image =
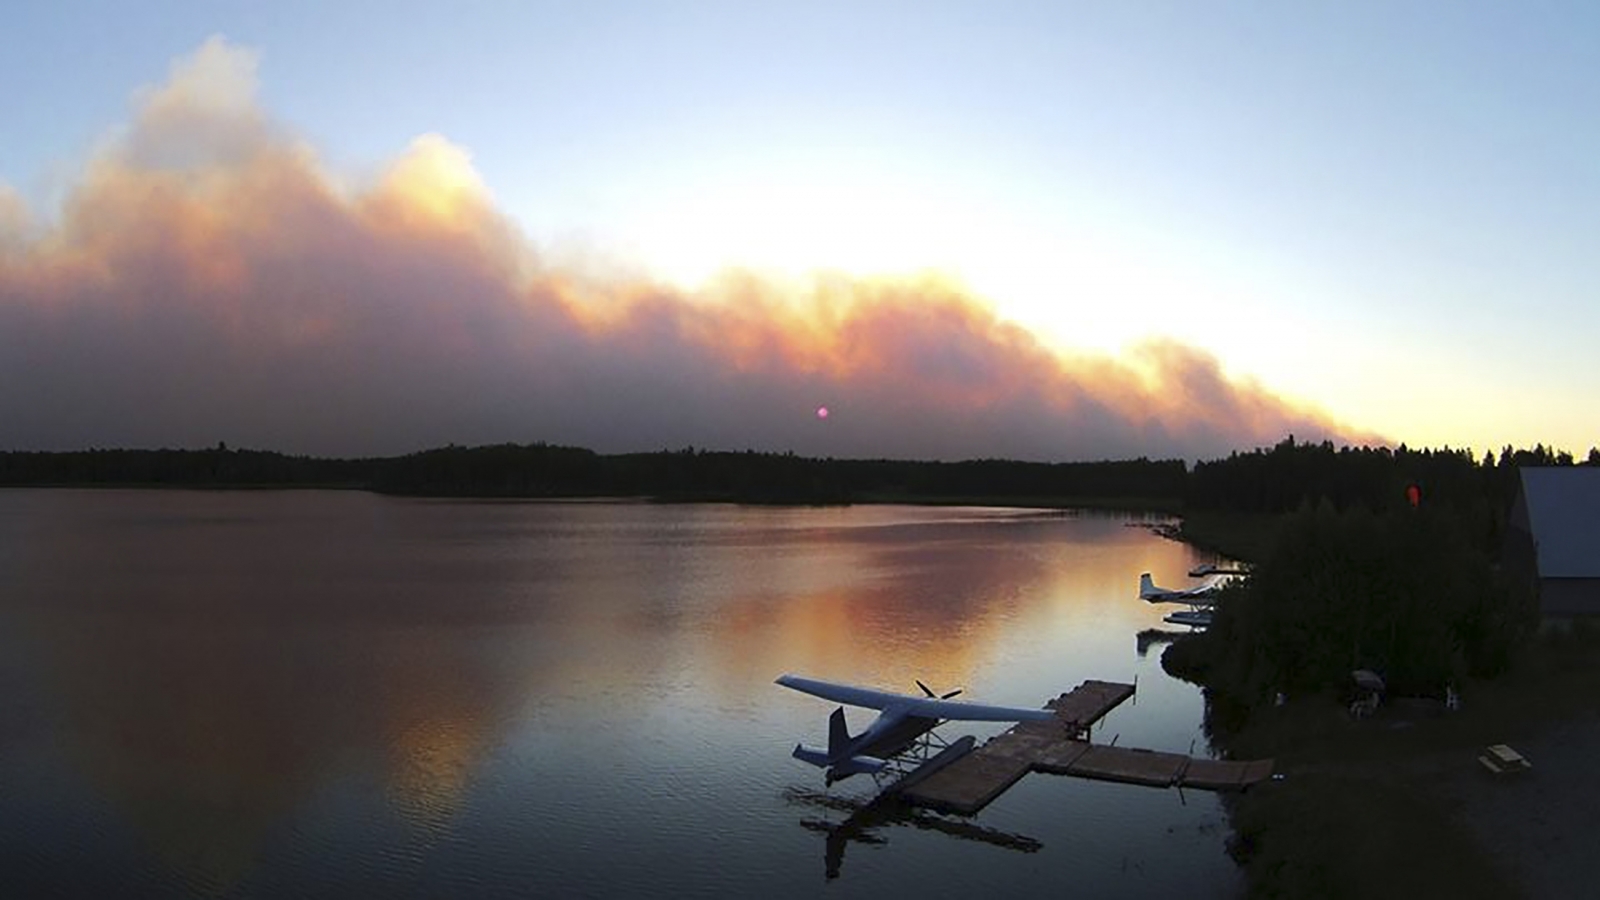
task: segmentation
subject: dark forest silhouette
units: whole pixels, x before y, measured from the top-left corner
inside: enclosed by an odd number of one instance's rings
[[[789,453],[695,449],[604,455],[586,449],[541,443],[439,448],[395,457],[336,459],[218,446],[201,450],[94,449],[60,452],[0,451],[0,485],[247,487],[332,487],[426,496],[560,498],[619,497],[750,502],[834,503],[944,499],[1050,505],[1092,500],[1159,509],[1279,514],[1325,503],[1337,512],[1359,509],[1381,514],[1407,505],[1406,487],[1416,484],[1426,506],[1469,518],[1486,542],[1494,542],[1515,491],[1519,465],[1578,465],[1572,454],[1538,447],[1475,458],[1469,450],[1334,446],[1330,443],[1296,443],[1292,435],[1279,444],[1189,466],[1177,459],[1042,463],[992,459],[946,462],[909,460],[808,458]],[[1600,451],[1592,450],[1583,464],[1600,465]]]
[[[829,504],[885,500],[954,499],[997,502],[1037,501],[1050,505],[1079,500],[1122,500],[1134,505],[1171,505],[1181,498],[1188,472],[1182,460],[1043,463],[991,460],[948,462],[816,459],[784,453],[710,451],[691,449],[605,456],[586,449],[542,444],[439,448],[397,457],[356,459],[324,459],[253,450],[232,450],[221,444],[208,450],[103,450],[0,453],[0,485],[247,487],[339,487],[408,495],[525,498],[647,497],[663,500],[723,500],[740,502]]]
[[[1291,438],[1275,446],[1197,465],[1189,477],[1186,511],[1201,516],[1205,510],[1250,513],[1268,531],[1251,578],[1220,593],[1212,628],[1170,647],[1164,658],[1168,668],[1226,695],[1239,712],[1269,703],[1278,692],[1300,693],[1336,690],[1349,684],[1352,669],[1376,669],[1401,693],[1442,696],[1447,685],[1503,673],[1537,625],[1538,608],[1531,588],[1497,566],[1506,543],[1506,522],[1517,491],[1521,466],[1577,466],[1573,455],[1539,446],[1475,458],[1471,451],[1333,447],[1329,444],[1295,444]],[[1582,465],[1600,465],[1600,451],[1591,450]]]

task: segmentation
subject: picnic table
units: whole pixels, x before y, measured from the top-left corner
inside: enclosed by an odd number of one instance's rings
[[[1530,770],[1532,765],[1525,757],[1506,744],[1494,744],[1485,748],[1484,754],[1478,757],[1478,761],[1490,772],[1497,775]]]

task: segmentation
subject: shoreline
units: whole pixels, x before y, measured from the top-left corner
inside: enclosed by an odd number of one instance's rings
[[[1292,697],[1284,706],[1257,708],[1236,728],[1221,724],[1231,713],[1202,673],[1176,671],[1166,654],[1187,642],[1182,636],[1163,652],[1163,669],[1206,690],[1207,730],[1214,745],[1231,758],[1275,758],[1281,779],[1223,799],[1231,830],[1230,851],[1245,876],[1248,896],[1457,897],[1587,897],[1584,887],[1600,880],[1600,858],[1584,838],[1600,820],[1600,773],[1591,762],[1600,741],[1600,718],[1591,699],[1600,691],[1600,634],[1583,628],[1574,634],[1538,635],[1519,651],[1510,670],[1494,678],[1461,682],[1462,709],[1447,712],[1441,702],[1392,697],[1370,717],[1358,721],[1332,692]],[[1174,537],[1203,550],[1256,562],[1272,538],[1277,517],[1201,514],[1186,518]],[[1476,759],[1487,745],[1508,742],[1532,761],[1533,771],[1492,777]]]
[[[872,493],[846,500],[773,499],[735,493],[651,494],[626,495],[606,494],[534,494],[510,492],[445,492],[393,490],[357,483],[294,482],[290,483],[54,482],[49,483],[0,483],[0,490],[180,490],[230,492],[253,492],[307,490],[356,491],[380,496],[422,499],[558,503],[590,503],[731,504],[757,506],[832,507],[898,505],[984,507],[1015,509],[1112,511],[1163,516],[1182,516],[1181,501],[1171,497],[1036,496],[905,494]]]

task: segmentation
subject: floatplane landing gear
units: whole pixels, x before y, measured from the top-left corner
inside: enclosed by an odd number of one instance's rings
[[[886,759],[884,768],[870,775],[880,793],[897,786],[914,773],[921,769],[944,752],[963,741],[970,743],[975,739],[967,735],[953,743],[930,729],[919,737],[909,746],[899,753]]]

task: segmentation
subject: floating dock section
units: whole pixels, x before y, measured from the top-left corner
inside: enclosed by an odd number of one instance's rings
[[[1089,727],[1134,694],[1134,685],[1086,680],[1081,686],[1045,704],[1057,714],[1054,721],[1023,722],[910,784],[896,787],[901,796],[911,803],[946,812],[973,815],[1031,771],[1090,778],[1159,787],[1177,786],[1219,791],[1243,789],[1271,776],[1273,761],[1235,761],[1200,759],[1173,753],[1088,743]]]

